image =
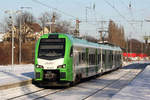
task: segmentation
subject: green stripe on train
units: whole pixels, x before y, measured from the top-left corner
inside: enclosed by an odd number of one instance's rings
[[[73,62],[73,57],[70,57],[70,55],[71,49],[70,51],[72,44],[72,43],[70,39],[65,35],[63,34],[59,34],[59,38],[65,38],[65,43],[66,41],[65,46],[65,53],[64,60],[64,64],[66,64],[66,68],[65,69],[61,68],[60,67],[60,72],[66,72],[66,79],[61,79],[59,80],[63,80],[72,81],[73,79],[73,64],[72,66]]]

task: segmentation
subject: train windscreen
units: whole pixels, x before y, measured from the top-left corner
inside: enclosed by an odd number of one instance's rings
[[[40,42],[38,56],[38,58],[50,60],[56,59],[63,58],[65,53],[65,39],[63,38],[59,39],[61,38],[53,39],[48,39],[50,38],[46,39],[44,38],[45,39],[41,39]]]

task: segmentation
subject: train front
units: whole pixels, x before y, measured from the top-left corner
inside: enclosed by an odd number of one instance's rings
[[[36,44],[35,57],[35,81],[38,83],[46,83],[50,84],[55,83],[61,83],[59,84],[71,82],[73,77],[72,72],[72,64],[73,58],[69,55],[72,53],[71,48],[71,42],[67,35],[63,34],[46,34],[42,36],[41,37],[37,42]]]

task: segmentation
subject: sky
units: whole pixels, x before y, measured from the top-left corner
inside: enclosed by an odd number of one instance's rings
[[[150,19],[150,0],[1,0],[0,7],[0,26],[2,25],[4,17],[8,17],[8,15],[4,12],[7,10],[15,11],[20,10],[20,7],[32,7],[32,9],[24,9],[22,10],[32,12],[34,16],[38,18],[40,14],[46,11],[50,12],[54,11],[61,15],[61,19],[69,21],[74,25],[75,24],[75,20],[77,17],[80,21],[81,19],[80,28],[80,33],[83,35],[87,34],[95,37],[99,38],[99,34],[98,31],[102,26],[101,20],[106,21],[103,24],[104,29],[107,30],[108,26],[108,23],[110,19],[112,20],[120,26],[121,25],[124,27],[126,38],[135,38],[141,40],[142,40],[144,35],[150,35],[150,30],[149,25],[150,27],[150,22],[144,21]],[[95,4],[95,10],[93,7]],[[87,23],[86,20],[86,16],[87,15]],[[86,14],[86,10],[87,10],[87,14]],[[41,2],[42,4],[38,3]]]

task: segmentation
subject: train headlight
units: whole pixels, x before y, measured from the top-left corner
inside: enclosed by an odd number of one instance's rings
[[[57,68],[65,68],[66,64],[62,64],[64,65],[58,65]]]
[[[37,68],[45,68],[41,65],[37,65]]]

